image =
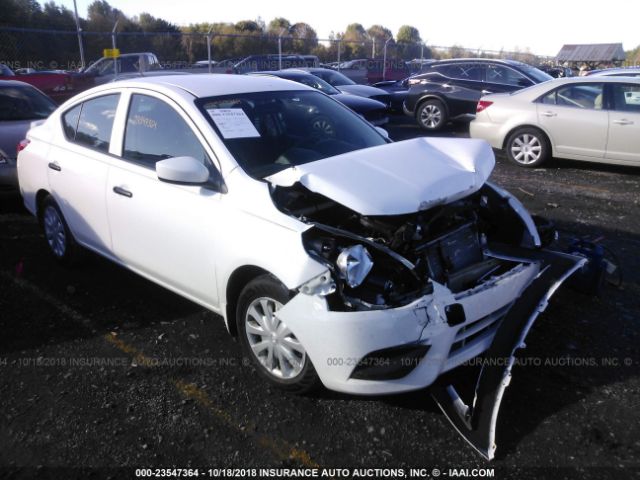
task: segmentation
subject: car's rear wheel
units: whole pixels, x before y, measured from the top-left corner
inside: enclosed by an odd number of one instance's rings
[[[435,99],[431,99],[421,103],[416,113],[417,124],[423,129],[429,131],[436,131],[441,129],[447,121],[447,114],[445,106],[440,100]]]
[[[60,208],[52,197],[49,196],[44,199],[41,209],[41,222],[47,244],[50,251],[57,260],[64,264],[70,264],[77,260],[79,251],[79,247],[75,241],[68,227]]]
[[[526,127],[515,131],[509,136],[506,146],[506,153],[509,160],[518,166],[530,168],[537,167],[546,161],[550,155],[550,149],[549,142],[545,134],[536,128]]]
[[[237,312],[237,324],[240,341],[246,354],[250,357],[258,372],[271,383],[280,388],[296,393],[304,393],[319,385],[319,379],[311,361],[301,343],[282,320],[277,315],[277,311],[290,300],[290,294],[286,287],[270,275],[262,275],[248,284],[240,295]]]

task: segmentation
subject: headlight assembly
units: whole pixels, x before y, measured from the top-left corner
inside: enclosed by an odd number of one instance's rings
[[[367,249],[361,245],[354,245],[343,250],[337,257],[336,264],[340,273],[341,277],[345,279],[348,285],[352,288],[359,286],[364,280],[371,270],[373,266],[373,261],[371,256]]]

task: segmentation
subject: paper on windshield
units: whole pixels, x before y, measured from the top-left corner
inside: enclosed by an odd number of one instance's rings
[[[261,136],[245,113],[241,108],[228,108],[226,109],[207,109],[207,111],[215,123],[220,132],[225,139],[260,137]]]

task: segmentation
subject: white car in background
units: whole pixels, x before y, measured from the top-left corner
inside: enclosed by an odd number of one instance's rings
[[[624,77],[590,76],[557,79],[509,94],[495,94],[483,96],[478,103],[476,118],[470,124],[470,137],[487,140],[493,148],[504,150],[509,160],[522,167],[536,167],[552,156],[585,161],[640,166],[640,79]]]
[[[68,100],[42,125],[32,129],[18,158],[19,183],[26,207],[41,221],[49,249],[58,260],[69,261],[81,245],[219,314],[264,378],[287,390],[303,392],[320,383],[337,391],[361,394],[382,394],[411,391],[431,385],[441,374],[488,350],[501,359],[483,369],[476,393],[466,410],[453,385],[433,386],[433,395],[459,431],[485,456],[493,457],[496,415],[517,349],[552,293],[585,260],[544,249],[546,237],[516,198],[487,180],[494,166],[493,152],[485,142],[471,139],[416,139],[393,143],[359,116],[325,94],[303,85],[272,77],[211,75],[206,74],[127,80],[97,87]]]

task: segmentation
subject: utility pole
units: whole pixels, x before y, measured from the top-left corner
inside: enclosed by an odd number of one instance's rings
[[[74,0],[74,6],[75,20],[78,39],[79,45],[79,49],[81,66],[84,71],[85,66],[85,62],[83,45],[82,36],[82,31],[80,26],[77,8],[76,0]]]
[[[207,35],[207,43],[208,63],[208,73],[212,73],[212,66],[211,61],[212,63],[211,49],[212,33],[213,27],[211,27]]]
[[[387,49],[388,43],[392,40],[391,36],[389,39],[387,39],[384,45],[383,60],[383,71],[382,80],[385,81],[386,79],[386,67],[387,53]]]
[[[117,19],[112,30],[112,48],[114,51],[117,49],[116,42],[116,31],[119,21]],[[114,56],[113,60],[114,62],[114,77],[117,78],[118,76],[118,68],[117,57]]]

